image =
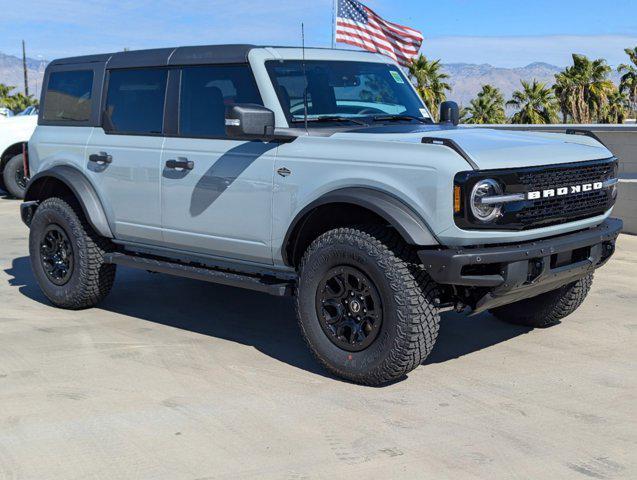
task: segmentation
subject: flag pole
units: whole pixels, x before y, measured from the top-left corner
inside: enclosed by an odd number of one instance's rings
[[[335,47],[336,30],[335,32],[336,25],[336,18],[337,4],[337,0],[333,0],[332,11],[332,33],[331,48],[334,49]]]

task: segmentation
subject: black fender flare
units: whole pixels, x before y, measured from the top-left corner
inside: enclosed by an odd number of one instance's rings
[[[306,206],[295,217],[288,229],[284,238],[282,252],[286,264],[291,265],[292,258],[288,258],[288,247],[293,237],[302,226],[308,214],[318,207],[329,204],[342,203],[357,205],[373,212],[385,220],[398,231],[408,244],[418,246],[438,246],[439,242],[433,234],[427,224],[417,213],[401,200],[393,195],[383,191],[365,187],[351,187],[335,190],[323,195]]]
[[[94,187],[82,172],[76,168],[65,165],[60,165],[40,172],[31,178],[27,186],[24,202],[37,201],[41,199],[40,194],[46,187],[51,178],[63,183],[71,190],[79,203],[89,223],[99,235],[108,238],[114,238],[106,213]]]

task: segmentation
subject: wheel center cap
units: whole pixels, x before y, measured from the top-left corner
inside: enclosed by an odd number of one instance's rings
[[[360,312],[361,310],[361,304],[356,300],[352,300],[349,305],[349,307],[351,312],[356,314]]]

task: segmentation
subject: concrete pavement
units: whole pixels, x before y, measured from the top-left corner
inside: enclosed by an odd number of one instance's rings
[[[534,331],[501,323],[486,313],[475,318],[445,314],[438,344],[428,361],[403,381],[384,388],[365,388],[330,378],[313,361],[299,337],[291,301],[240,290],[120,268],[113,293],[99,308],[79,313],[52,308],[36,286],[28,264],[27,230],[18,219],[19,202],[0,199],[0,479],[167,479],[268,478],[301,479],[319,478],[536,479],[637,479],[637,237],[621,236],[617,257],[597,275],[594,290],[582,308],[556,328]]]

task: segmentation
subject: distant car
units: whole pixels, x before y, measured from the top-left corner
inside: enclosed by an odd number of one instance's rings
[[[0,118],[4,118],[13,117],[14,115],[13,111],[8,108],[4,107],[0,107]]]
[[[30,106],[25,109],[17,114],[16,116],[30,116],[34,115],[37,116],[39,112],[38,107],[34,106]]]
[[[0,189],[4,190],[16,198],[23,198],[27,181],[27,176],[23,155],[26,144],[33,133],[37,125],[37,116],[30,114],[28,115],[16,116],[6,119],[0,123]]]

